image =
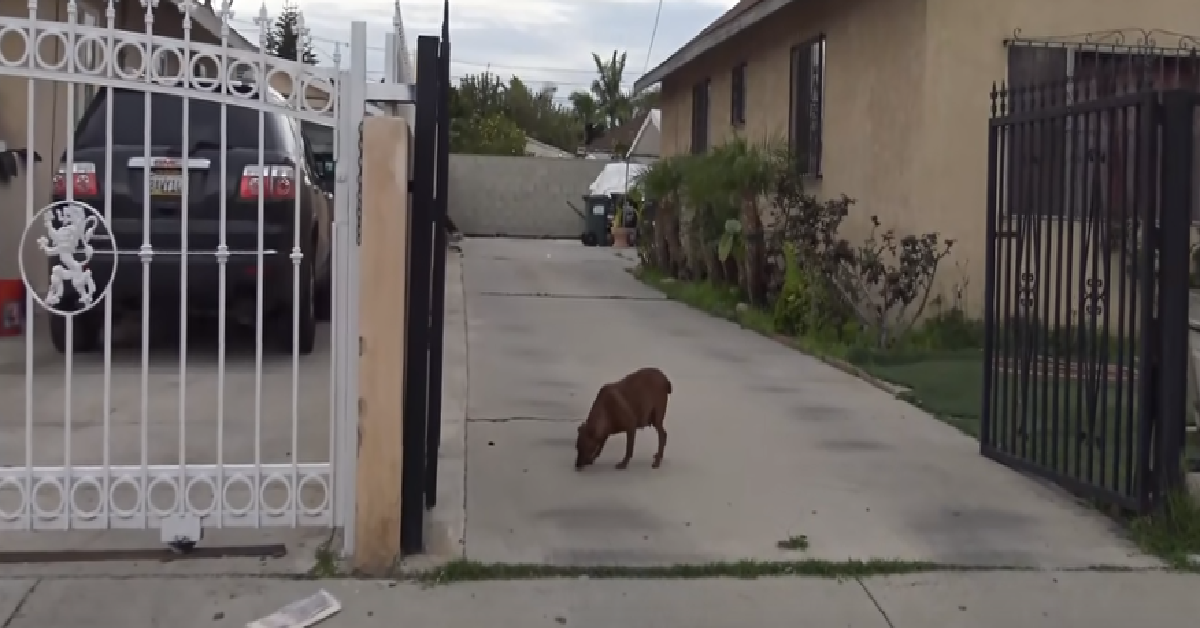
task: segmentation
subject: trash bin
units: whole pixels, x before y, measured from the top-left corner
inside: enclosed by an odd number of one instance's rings
[[[609,218],[614,211],[613,200],[609,195],[584,195],[583,199],[585,206],[585,229],[581,237],[582,243],[586,246],[608,246],[608,238]]]

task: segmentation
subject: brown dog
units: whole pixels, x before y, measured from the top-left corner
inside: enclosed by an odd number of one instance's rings
[[[624,458],[616,465],[616,469],[626,469],[634,451],[635,433],[642,428],[653,426],[658,435],[658,447],[651,466],[656,469],[661,465],[667,434],[663,426],[668,397],[673,392],[671,383],[662,371],[656,368],[642,368],[616,382],[605,384],[600,388],[586,420],[578,429],[576,469],[580,470],[595,462],[609,437],[623,432],[626,437],[626,449]]]

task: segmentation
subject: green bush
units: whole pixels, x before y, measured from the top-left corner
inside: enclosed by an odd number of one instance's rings
[[[800,265],[795,245],[786,242],[783,247],[785,267],[783,285],[774,306],[773,319],[775,330],[779,333],[794,336],[804,336],[814,340],[852,342],[859,337],[859,327],[854,320],[848,306],[830,285],[826,277],[818,271]]]

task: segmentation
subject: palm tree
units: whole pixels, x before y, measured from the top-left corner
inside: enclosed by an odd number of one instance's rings
[[[627,55],[614,50],[611,57],[608,61],[603,60],[598,54],[593,53],[593,57],[599,77],[592,82],[591,92],[597,106],[609,128],[614,128],[631,118],[633,108],[629,96],[622,92],[622,81]]]

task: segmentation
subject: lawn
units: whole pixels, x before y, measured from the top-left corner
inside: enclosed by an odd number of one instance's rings
[[[1058,381],[1034,372],[1023,383],[1017,374],[997,373],[994,384],[992,441],[996,449],[1066,476],[1079,479],[1122,497],[1133,503],[1137,436],[1135,428],[1138,408],[1131,396],[1131,382],[1124,382],[1119,395],[1115,382],[1092,386],[1061,376]],[[980,438],[984,366],[980,352],[965,352],[960,355],[860,363],[859,367],[873,376],[909,389],[902,397],[976,438]]]
[[[886,362],[855,361],[860,368],[877,378],[907,388],[911,392],[901,395],[909,402],[948,422],[974,437],[978,438],[982,407],[983,362],[981,352],[971,351],[958,355],[946,355],[922,360]]]

